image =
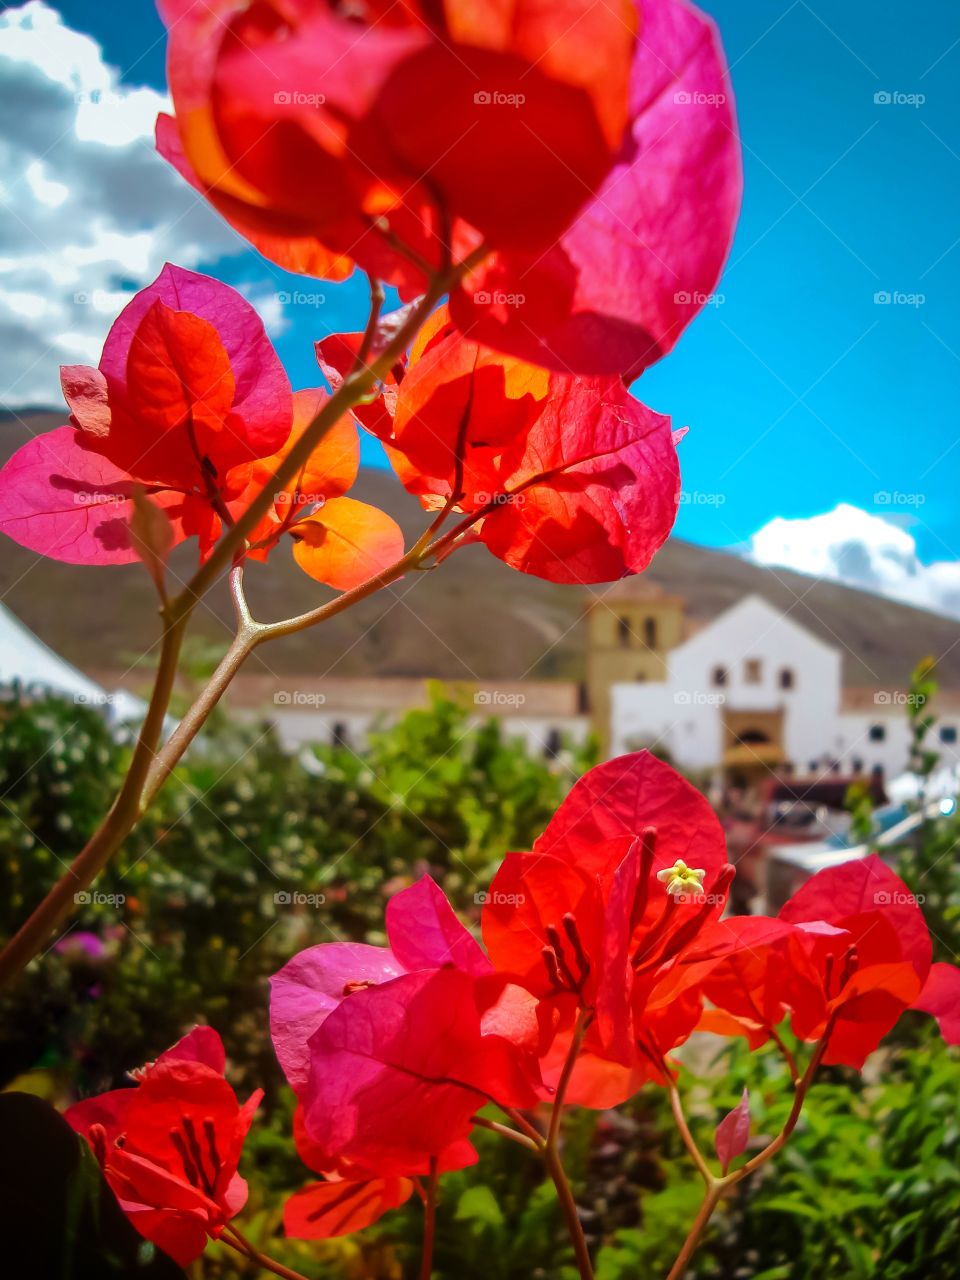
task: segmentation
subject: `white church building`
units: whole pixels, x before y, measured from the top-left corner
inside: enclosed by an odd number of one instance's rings
[[[881,770],[888,777],[901,773],[907,765],[910,741],[906,690],[843,687],[842,653],[757,596],[749,595],[667,651],[661,678],[613,684],[610,692],[611,754],[617,754],[643,746],[656,746],[684,770],[726,775],[745,782],[770,770],[803,774],[836,773],[851,775]],[[957,743],[960,713],[938,695],[938,722],[930,745],[948,767],[960,762]]]

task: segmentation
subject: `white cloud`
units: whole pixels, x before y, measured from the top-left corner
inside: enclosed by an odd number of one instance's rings
[[[65,26],[58,12],[37,0],[0,13],[0,405],[61,404],[57,366],[62,362],[97,360],[109,323],[133,292],[153,278],[167,259],[194,269],[248,247],[157,155],[153,146],[154,119],[168,104],[155,89],[123,86],[96,41]]]
[[[960,561],[952,560],[924,564],[918,557],[915,538],[907,529],[852,505],[840,503],[833,511],[807,518],[774,518],[752,537],[748,557],[762,564],[781,567],[865,589],[921,607],[960,617]]]

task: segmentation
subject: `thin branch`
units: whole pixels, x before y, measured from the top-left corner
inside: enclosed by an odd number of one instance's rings
[[[479,1115],[474,1115],[471,1120],[473,1124],[505,1137],[539,1154],[543,1146],[542,1142],[537,1142],[523,1133],[506,1125],[488,1119]]]
[[[779,1134],[760,1152],[738,1169],[717,1179],[707,1168],[705,1177],[707,1190],[699,1211],[681,1250],[668,1275],[667,1280],[681,1280],[716,1206],[722,1195],[776,1155],[788,1141],[798,1122],[807,1094],[824,1055],[838,1015],[836,1011],[830,1018],[802,1077],[796,1082],[793,1102],[790,1113]]]
[[[229,1247],[258,1264],[259,1266],[284,1280],[308,1280],[303,1274],[287,1267],[259,1251],[238,1229],[231,1224],[226,1224],[220,1240]]]
[[[268,628],[254,622],[246,605],[240,573],[232,579],[231,590],[239,623],[238,635],[211,681],[157,758],[157,749],[172,694],[183,637],[194,608],[223,570],[232,564],[236,570],[247,547],[247,538],[273,504],[275,493],[300,471],[325,433],[379,381],[385,378],[439,298],[477,265],[488,251],[481,245],[446,275],[432,278],[429,289],[375,359],[347,377],[304,430],[271,477],[234,524],[228,525],[207,559],[175,598],[165,603],[161,612],[164,623],[160,660],[147,713],[125,778],[109,813],[71,865],[0,953],[0,988],[17,976],[36,955],[68,911],[76,894],[87,889],[120,848],[253,647],[268,637],[289,633],[282,627]],[[317,613],[316,621],[347,607],[364,595],[343,598]],[[363,594],[368,594],[387,580],[373,579]],[[291,631],[312,623],[308,620],[294,620]],[[378,286],[371,285],[374,306]]]

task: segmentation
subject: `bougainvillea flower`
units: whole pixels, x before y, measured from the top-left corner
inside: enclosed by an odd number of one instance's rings
[[[668,419],[633,399],[618,377],[584,378],[555,373],[497,354],[460,336],[442,309],[433,316],[411,352],[408,364],[395,370],[395,385],[357,418],[383,440],[389,458],[405,487],[433,511],[449,503],[456,512],[473,518],[470,535],[515,569],[558,582],[583,583],[613,580],[645,568],[672,528],[679,502],[680,481],[675,438]],[[321,368],[336,389],[350,362],[356,336],[346,335],[318,344]]]
[[[499,970],[512,972],[541,999],[541,1016],[555,1031],[553,1046],[542,1064],[544,1081],[554,1084],[569,1045],[572,1018],[578,1006],[589,1013],[590,1023],[568,1096],[587,1105],[607,1106],[623,1100],[645,1079],[661,1078],[660,1056],[687,1036],[697,1021],[700,1006],[692,996],[660,1009],[655,998],[659,981],[722,910],[733,869],[727,863],[722,829],[707,801],[674,770],[645,751],[615,759],[590,771],[576,784],[530,852],[508,854],[494,880],[482,917],[483,936],[490,958]],[[674,884],[684,860],[698,863],[697,890]],[[678,891],[670,892],[660,876],[666,871]]]
[[[251,545],[250,558],[265,559],[286,534],[292,539],[295,560],[311,577],[339,590],[348,590],[391,565],[403,555],[403,534],[396,522],[377,507],[343,496],[355,481],[359,465],[359,441],[355,424],[346,416],[328,430],[293,480],[275,492],[273,507],[248,536]],[[241,508],[270,482],[274,473],[329,397],[320,389],[297,391],[293,397],[293,424],[288,438],[279,452],[249,464],[242,473],[234,473],[237,484],[246,482],[246,490],[235,507]]]
[[[687,324],[714,295],[739,212],[742,178],[732,92],[719,39],[711,21],[683,0],[637,0],[643,23],[631,74],[630,123],[616,163],[595,196],[553,246],[543,253],[500,252],[485,261],[451,298],[452,318],[470,337],[537,364],[592,374],[619,373],[629,380],[670,350]]]
[[[320,944],[297,955],[271,981],[271,1030],[279,1062],[303,1106],[303,1127],[297,1142],[306,1163],[319,1172],[352,1180],[424,1173],[435,1156],[441,1169],[462,1167],[477,1158],[468,1138],[472,1112],[493,1098],[507,1105],[532,1103],[540,1082],[536,1061],[541,1039],[535,998],[506,975],[497,974],[480,947],[457,918],[440,888],[427,876],[390,899],[386,922],[389,948],[354,944]]]
[[[493,1100],[502,1106],[531,1106],[538,1098],[515,1045],[499,1034],[484,1034],[476,978],[452,967],[422,970],[352,993],[325,1019],[310,1040],[310,1075],[303,1097],[306,1128],[332,1161],[345,1158],[384,1176],[427,1172],[433,1158],[452,1168],[474,1159],[468,1140],[475,1111]]]
[[[245,1205],[248,1187],[237,1171],[243,1143],[262,1094],[258,1089],[242,1107],[223,1075],[224,1059],[221,1039],[210,1028],[197,1028],[154,1062],[136,1073],[137,1087],[111,1091],[69,1107],[64,1117],[88,1142],[120,1204],[138,1231],[182,1265],[187,1265],[203,1252],[208,1237],[217,1238],[225,1225]]]
[[[129,531],[136,485],[167,513],[177,542],[196,533],[204,554],[216,538],[230,504],[240,496],[249,463],[279,451],[291,430],[292,402],[289,382],[255,311],[238,293],[211,278],[167,265],[154,282],[134,297],[110,329],[98,369],[72,365],[62,370],[63,391],[71,412],[71,423],[40,435],[17,451],[0,473],[0,528],[17,542],[50,557],[74,563],[124,564],[138,558]]]
[[[931,944],[924,918],[909,888],[875,855],[818,872],[783,908],[777,920],[736,920],[722,923],[701,938],[698,950],[686,958],[693,968],[707,966],[701,989],[715,1008],[704,1015],[702,1027],[724,1034],[745,1034],[753,1048],[763,1043],[789,1011],[793,1033],[809,1042],[828,1036],[823,1062],[860,1067],[908,1007],[923,1009],[937,1017],[948,1043],[960,1041],[956,1012],[960,972],[951,965],[931,965]]]
[[[541,251],[562,231],[607,176],[624,131],[637,14],[629,0],[605,7],[579,0],[545,8],[529,0],[517,0],[508,11],[492,3],[354,8],[347,12],[322,0],[262,0],[250,5],[231,0],[197,6],[182,0],[160,0],[169,31],[168,76],[177,117],[159,119],[158,148],[242,232],[282,264],[339,278],[354,260],[381,277],[419,290],[424,277],[394,246],[397,241],[435,265],[441,263],[445,239],[460,253],[483,237],[491,244]]]

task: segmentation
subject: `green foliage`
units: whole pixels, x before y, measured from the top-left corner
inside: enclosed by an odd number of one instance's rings
[[[506,848],[528,848],[586,760],[547,761],[530,757],[492,721],[471,729],[467,709],[434,690],[431,709],[411,713],[394,727],[376,734],[363,760],[343,746],[319,750],[312,769],[281,751],[271,732],[222,722],[177,773],[88,901],[80,905],[66,940],[92,933],[104,942],[104,955],[97,959],[79,946],[51,951],[0,1004],[0,1084],[39,1064],[59,1070],[85,1092],[118,1083],[125,1069],[154,1057],[198,1018],[210,1021],[223,1035],[243,1085],[279,1082],[266,1031],[267,978],[303,946],[340,937],[381,941],[386,896],[429,869],[471,919],[479,916],[476,899]],[[14,689],[0,709],[4,728],[0,740],[0,935],[8,936],[61,873],[107,810],[129,755],[93,709],[49,699],[34,703]]]
[[[71,935],[94,933],[105,949],[99,958],[80,947],[51,951],[0,1005],[0,1066],[3,1082],[30,1070],[29,1089],[64,1097],[121,1083],[124,1069],[150,1059],[200,1017],[224,1034],[239,1091],[262,1083],[268,1093],[243,1155],[252,1195],[243,1220],[251,1239],[312,1280],[399,1280],[416,1275],[423,1216],[417,1198],[358,1237],[316,1244],[282,1239],[283,1198],[312,1177],[291,1145],[292,1096],[279,1078],[266,1033],[266,979],[300,947],[339,937],[381,941],[385,896],[425,869],[441,880],[469,921],[478,918],[475,897],[505,849],[529,847],[587,757],[546,762],[505,740],[495,723],[472,730],[466,708],[435,693],[433,706],[374,736],[362,760],[347,748],[319,748],[308,767],[281,752],[271,734],[222,722],[175,778],[97,891],[108,898],[81,905]],[[960,1248],[960,1062],[918,1014],[872,1061],[864,1078],[847,1071],[823,1071],[788,1147],[719,1208],[689,1274],[707,1280],[802,1280],[815,1277],[949,1280]],[[0,709],[0,933],[9,934],[95,827],[119,781],[128,753],[91,709],[49,700],[31,703],[14,691]],[[565,1125],[565,1159],[602,1280],[666,1275],[700,1202],[700,1183],[676,1132],[663,1091],[649,1086],[616,1114],[572,1113]],[[479,1164],[443,1178],[434,1274],[473,1280],[573,1280],[572,1257],[554,1194],[535,1155],[486,1131],[478,1131]],[[709,1153],[716,1123],[749,1087],[754,1143],[780,1129],[790,1104],[790,1088],[780,1057],[770,1049],[753,1055],[734,1042],[709,1063],[695,1040],[681,1084],[692,1126]],[[939,958],[951,958],[960,945],[960,819],[929,823],[916,847],[902,851],[900,870],[924,904]],[[215,1244],[196,1268],[198,1280],[253,1280],[257,1269]]]

